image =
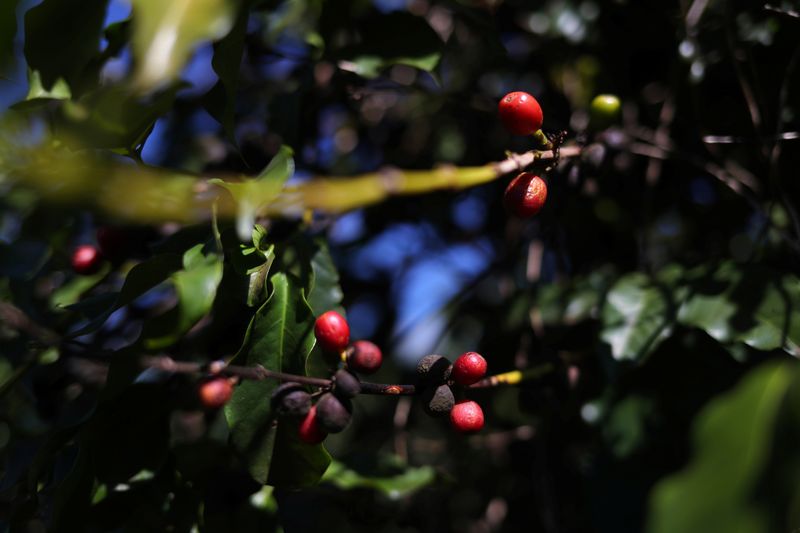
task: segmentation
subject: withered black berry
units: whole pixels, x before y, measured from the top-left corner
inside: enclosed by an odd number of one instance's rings
[[[349,371],[341,369],[334,374],[332,391],[337,397],[346,399],[354,397],[360,393],[361,389],[360,383],[357,377]]]
[[[324,393],[316,405],[317,419],[319,426],[328,433],[338,433],[345,429],[351,419],[352,409],[352,405],[350,401],[346,399],[341,399],[330,393]]]
[[[279,415],[283,416],[302,417],[306,416],[311,407],[311,398],[300,383],[288,382],[280,385],[273,393],[271,400],[273,410]]]
[[[417,369],[417,374],[421,382],[434,384],[443,383],[449,379],[452,368],[452,365],[448,359],[440,355],[432,354],[424,357],[418,362]]]
[[[437,387],[430,387],[424,390],[422,395],[423,407],[426,413],[431,416],[438,417],[447,415],[452,409],[455,403],[452,391],[448,385],[444,384]]]

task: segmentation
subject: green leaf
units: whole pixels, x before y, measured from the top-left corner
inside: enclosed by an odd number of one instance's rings
[[[146,324],[143,336],[145,348],[152,350],[162,349],[175,343],[187,331],[211,310],[223,272],[223,266],[221,258],[215,254],[203,255],[203,245],[199,244],[186,252],[183,257],[183,269],[170,276],[176,290],[178,302],[175,308]]]
[[[692,294],[679,309],[678,319],[681,323],[702,329],[721,343],[741,342],[760,350],[782,349],[795,355],[800,355],[800,315],[797,311],[800,307],[800,279],[792,275],[783,275],[766,267],[755,265],[737,265],[733,263],[725,263],[707,275],[698,276],[692,285]]]
[[[156,120],[171,109],[178,91],[187,84],[176,84],[166,90],[145,97],[135,94],[126,86],[114,86],[102,87],[85,95],[78,101],[65,102],[58,126],[60,135],[67,134],[67,141],[80,140],[79,149],[87,145],[98,148],[134,150],[145,142]]]
[[[84,276],[76,276],[54,291],[50,297],[50,304],[53,309],[59,309],[67,307],[76,303],[84,293],[96,285],[108,275],[110,268],[108,264],[104,264],[103,268],[95,274]]]
[[[106,10],[107,0],[44,0],[42,3],[30,9],[25,16],[25,38],[24,53],[30,69],[40,73],[42,86],[45,90],[50,90],[59,78],[63,78],[70,87],[79,85],[83,73],[93,58],[99,54],[100,42]]]
[[[70,309],[79,310],[90,318],[90,322],[78,331],[72,334],[71,337],[80,336],[98,329],[114,311],[128,304],[146,292],[164,281],[173,273],[181,268],[181,256],[174,254],[164,254],[152,258],[133,267],[127,276],[121,290],[117,293],[112,293],[84,300],[70,307]]]
[[[769,459],[779,411],[796,369],[791,364],[767,364],[752,372],[733,390],[715,399],[698,415],[693,429],[694,458],[687,468],[662,480],[653,490],[651,497],[648,530],[652,533],[670,532],[695,533],[718,531],[745,533],[767,531],[768,517],[754,504],[752,497],[761,473]]]
[[[664,286],[659,286],[642,274],[632,273],[621,278],[611,287],[601,312],[603,327],[601,338],[610,345],[613,357],[618,360],[625,359],[637,360],[653,351],[663,340],[669,336],[674,319],[669,289]]]
[[[213,179],[208,181],[223,188],[230,193],[237,206],[237,218],[236,227],[239,238],[243,241],[247,240],[251,237],[257,213],[275,199],[281,191],[286,180],[290,178],[295,169],[291,147],[283,146],[265,169],[255,178],[237,182],[226,182],[220,179]]]
[[[317,316],[327,311],[339,308],[343,298],[343,293],[339,281],[339,275],[328,248],[325,240],[315,240],[316,248],[311,258],[311,276],[308,301]]]
[[[52,250],[44,243],[31,241],[18,241],[11,244],[0,243],[0,276],[23,280],[30,279],[42,268],[49,258]]]
[[[431,466],[395,468],[400,472],[388,473],[364,474],[349,468],[344,464],[338,461],[333,461],[321,481],[333,484],[341,489],[348,490],[363,488],[371,489],[381,492],[391,499],[401,499],[434,483],[436,479],[436,472]]]
[[[234,125],[236,106],[236,97],[238,85],[240,67],[243,54],[249,11],[242,8],[231,31],[222,39],[214,44],[214,53],[212,61],[212,67],[220,80],[209,92],[205,98],[205,105],[210,114],[222,124],[227,140],[235,145]]]
[[[0,69],[11,63],[14,58],[14,42],[17,30],[16,17],[16,9],[20,0],[6,0],[0,3]]]
[[[291,422],[274,420],[269,398],[278,384],[275,380],[246,380],[236,388],[232,399],[226,407],[225,412],[231,431],[231,442],[242,455],[250,473],[259,482],[291,487],[312,485],[318,481],[328,464],[327,454],[322,447],[303,444],[298,440],[296,428],[278,427]],[[299,374],[304,374],[306,360],[314,344],[313,328],[314,316],[304,297],[302,288],[294,278],[281,272],[270,277],[273,290],[267,302],[260,308],[251,322],[244,343],[234,359],[235,363],[249,366],[261,365],[270,370]],[[295,464],[289,472],[281,470],[277,480],[270,481],[272,464]]]
[[[405,12],[395,12],[389,14],[371,18],[362,26],[362,41],[357,47],[344,51],[339,66],[367,78],[377,77],[385,68],[398,64],[410,66],[428,72],[433,71],[439,63],[444,45],[436,33],[424,19]]]
[[[202,41],[218,39],[227,34],[233,25],[237,1],[231,0],[173,0],[166,2],[159,0],[132,0],[133,10],[133,25],[132,46],[137,65],[135,76],[137,86],[144,90],[151,90],[173,82],[177,79],[195,47]]]
[[[595,270],[590,276],[575,279],[570,283],[554,283],[543,286],[539,289],[536,301],[541,313],[544,324],[551,326],[573,325],[587,319],[596,317],[602,298],[612,281],[613,270],[609,269]]]
[[[275,487],[298,488],[312,486],[317,484],[330,465],[331,457],[322,445],[310,445],[301,441],[298,436],[299,420],[281,420],[278,426],[275,441],[275,453],[267,482]]]

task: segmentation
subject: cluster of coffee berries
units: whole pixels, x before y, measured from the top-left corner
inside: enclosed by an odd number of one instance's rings
[[[484,426],[484,417],[482,409],[476,402],[469,400],[456,401],[453,386],[467,387],[481,380],[486,375],[487,361],[477,352],[466,352],[458,357],[453,365],[443,356],[434,354],[423,357],[417,364],[417,374],[422,393],[423,408],[430,416],[439,417],[449,415],[450,423],[455,430],[462,433],[473,433],[478,431]]]
[[[498,107],[499,118],[508,131],[515,135],[533,135],[541,145],[548,146],[549,142],[541,129],[543,122],[543,112],[537,100],[530,94],[518,91],[507,94],[501,100]],[[541,177],[529,172],[522,172],[513,179],[506,188],[504,195],[504,205],[509,212],[521,218],[527,218],[536,215],[544,206],[547,196],[547,184]]]
[[[329,361],[338,364],[342,361],[349,370],[363,374],[371,374],[377,371],[382,363],[382,354],[380,348],[370,341],[360,340],[350,344],[350,330],[347,321],[338,313],[334,311],[328,311],[318,317],[315,323],[314,332],[316,339]]]
[[[371,374],[377,371],[382,363],[382,353],[378,346],[368,341],[360,340],[350,344],[350,328],[344,317],[334,311],[328,311],[317,318],[314,329],[315,337],[329,361],[336,362],[337,369],[332,376],[330,390],[324,392],[315,404],[311,406],[311,397],[305,404],[306,408],[297,433],[301,440],[310,444],[320,443],[328,434],[342,432],[350,422],[353,410],[352,399],[361,392],[361,383],[355,373]]]

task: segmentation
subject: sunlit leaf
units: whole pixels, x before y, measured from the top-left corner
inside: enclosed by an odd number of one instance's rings
[[[330,483],[341,489],[347,490],[365,488],[379,491],[392,499],[402,498],[434,483],[436,479],[435,471],[431,466],[413,467],[406,466],[394,474],[386,473],[382,475],[378,473],[374,474],[363,474],[349,468],[344,464],[338,461],[333,461],[323,477],[322,481]]]
[[[693,430],[694,458],[687,468],[661,481],[654,489],[650,500],[649,531],[653,533],[669,532],[700,533],[711,531],[728,531],[744,533],[767,531],[767,517],[752,498],[761,471],[769,460],[777,417],[785,395],[796,371],[791,364],[768,364],[751,373],[732,391],[713,400],[697,417]]]
[[[363,40],[357,47],[346,51],[342,54],[343,58],[339,63],[339,67],[351,71],[363,77],[372,78],[376,77],[386,68],[397,64],[409,66],[428,72],[434,71],[439,62],[444,44],[424,19],[405,12],[395,12],[371,19],[363,25]]]
[[[235,201],[237,209],[237,233],[242,241],[249,240],[257,213],[276,198],[282,189],[285,182],[294,172],[294,164],[291,147],[283,146],[269,164],[257,177],[237,182],[228,182],[218,179],[209,180],[210,182],[227,190]]]
[[[215,254],[203,255],[203,245],[197,245],[183,255],[183,269],[173,274],[171,278],[176,290],[178,302],[174,309],[146,324],[144,335],[144,346],[149,349],[162,349],[174,343],[197,322],[209,312],[216,296],[217,289],[222,277],[223,268],[221,257]]]
[[[752,265],[747,266],[725,263],[706,276],[702,276],[693,283],[691,295],[680,308],[677,319],[684,324],[700,328],[722,343],[741,342],[760,350],[770,350],[779,348],[796,355],[800,353],[800,279],[792,275],[784,275],[762,266]]]
[[[614,359],[638,359],[646,355],[656,348],[669,335],[674,320],[669,288],[657,285],[642,274],[630,274],[622,278],[611,287],[602,310],[603,330],[600,337],[610,345]]]
[[[236,0],[174,0],[167,2],[160,0],[133,0],[133,27],[132,44],[137,63],[137,68],[135,78],[138,86],[146,90],[154,89],[174,81],[198,44],[204,41],[222,38],[230,30],[234,22],[236,4]]]

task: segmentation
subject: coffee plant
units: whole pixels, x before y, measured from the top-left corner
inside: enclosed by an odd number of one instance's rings
[[[800,161],[800,5],[793,1],[440,0],[2,0],[0,15],[0,531],[293,531],[790,532],[800,529],[800,181],[795,179]]]

